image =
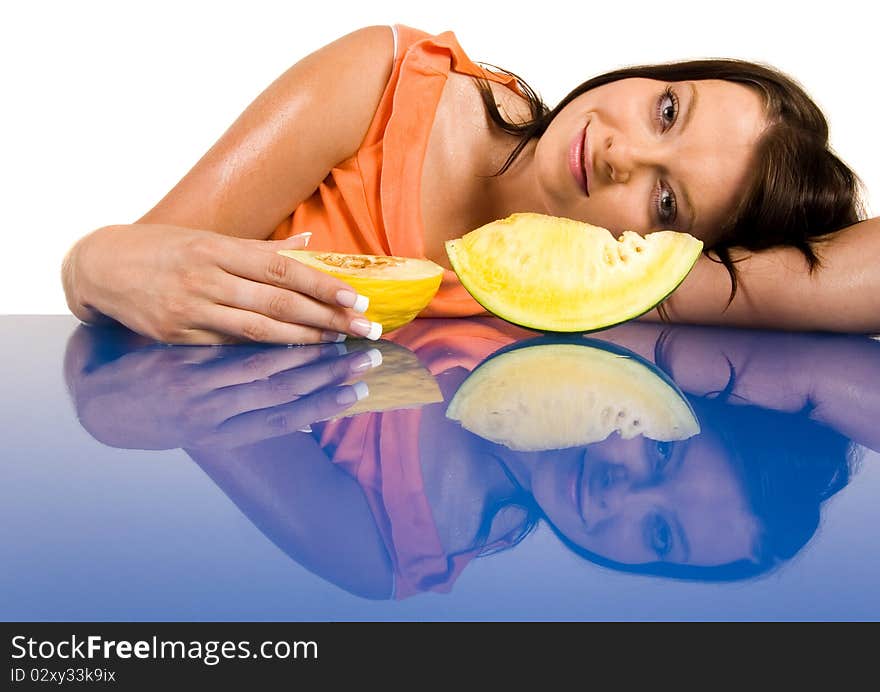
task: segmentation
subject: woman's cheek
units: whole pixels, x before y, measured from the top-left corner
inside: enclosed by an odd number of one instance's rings
[[[571,495],[571,481],[574,477],[579,458],[572,455],[564,458],[543,457],[537,464],[531,477],[531,489],[533,497],[538,505],[550,521],[567,536],[573,540],[578,541],[578,533],[582,531],[583,525],[575,510]]]

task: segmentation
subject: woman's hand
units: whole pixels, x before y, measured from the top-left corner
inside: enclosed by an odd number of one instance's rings
[[[138,224],[101,228],[80,241],[69,253],[64,270],[64,281],[70,307],[80,319],[91,323],[103,314],[144,335],[162,342],[182,344],[212,344],[244,341],[295,344],[341,341],[347,335],[377,339],[381,334],[381,326],[362,318],[368,299],[357,295],[350,285],[292,259],[278,254],[276,250],[306,247],[307,237],[299,236],[277,242],[238,238],[207,231],[161,224]]]

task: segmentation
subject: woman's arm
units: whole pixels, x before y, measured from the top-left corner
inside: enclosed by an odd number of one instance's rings
[[[266,239],[283,219],[314,192],[333,167],[356,153],[371,123],[391,73],[393,56],[393,35],[389,26],[371,26],[352,32],[300,60],[266,88],[176,186],[136,224],[168,224],[212,231],[242,238]]]
[[[372,26],[350,33],[298,62],[259,95],[221,138],[165,197],[135,224],[106,226],[81,239],[69,252],[62,268],[62,280],[70,309],[85,322],[96,322],[107,316],[155,339],[182,343],[211,343],[241,339],[301,344],[331,338],[322,331],[364,336],[348,327],[358,316],[353,310],[354,292],[336,301],[337,292],[351,286],[276,253],[279,244],[266,241],[275,227],[315,190],[333,167],[356,152],[372,120],[392,69],[393,35],[388,26]]]
[[[353,477],[331,461],[310,435],[299,434],[276,438],[231,450],[209,448],[185,449],[187,453],[260,531],[289,556],[311,572],[358,596],[371,599],[388,599],[393,597],[393,572],[391,560],[363,489]]]
[[[856,333],[880,333],[880,216],[858,223],[836,232],[813,246],[822,264],[811,274],[801,251],[791,247],[781,247],[755,252],[737,249],[730,254],[736,262],[739,282],[735,299],[725,310],[730,292],[730,280],[726,267],[702,255],[686,279],[665,303],[672,322],[805,331],[811,330]],[[660,318],[657,310],[653,310],[642,318],[657,322]]]

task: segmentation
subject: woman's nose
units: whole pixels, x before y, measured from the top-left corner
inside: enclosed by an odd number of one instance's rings
[[[600,462],[591,472],[589,482],[588,500],[586,504],[586,518],[588,526],[594,527],[599,523],[617,514],[621,509],[630,490],[632,480],[630,472],[626,465],[604,462]]]
[[[609,135],[600,149],[598,164],[603,166],[610,182],[620,184],[627,183],[632,175],[641,167],[656,166],[658,157],[657,153],[650,144],[628,140],[616,135]]]

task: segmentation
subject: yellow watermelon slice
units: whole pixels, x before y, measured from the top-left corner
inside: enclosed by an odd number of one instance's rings
[[[569,219],[530,213],[519,213],[488,224],[444,244],[453,268],[464,286],[477,301],[490,312],[514,324],[538,330],[561,332],[585,332],[606,328],[637,317],[664,301],[684,279],[695,264],[703,248],[702,242],[688,234],[671,231],[661,231],[642,236],[627,230],[617,239],[606,229]]]

